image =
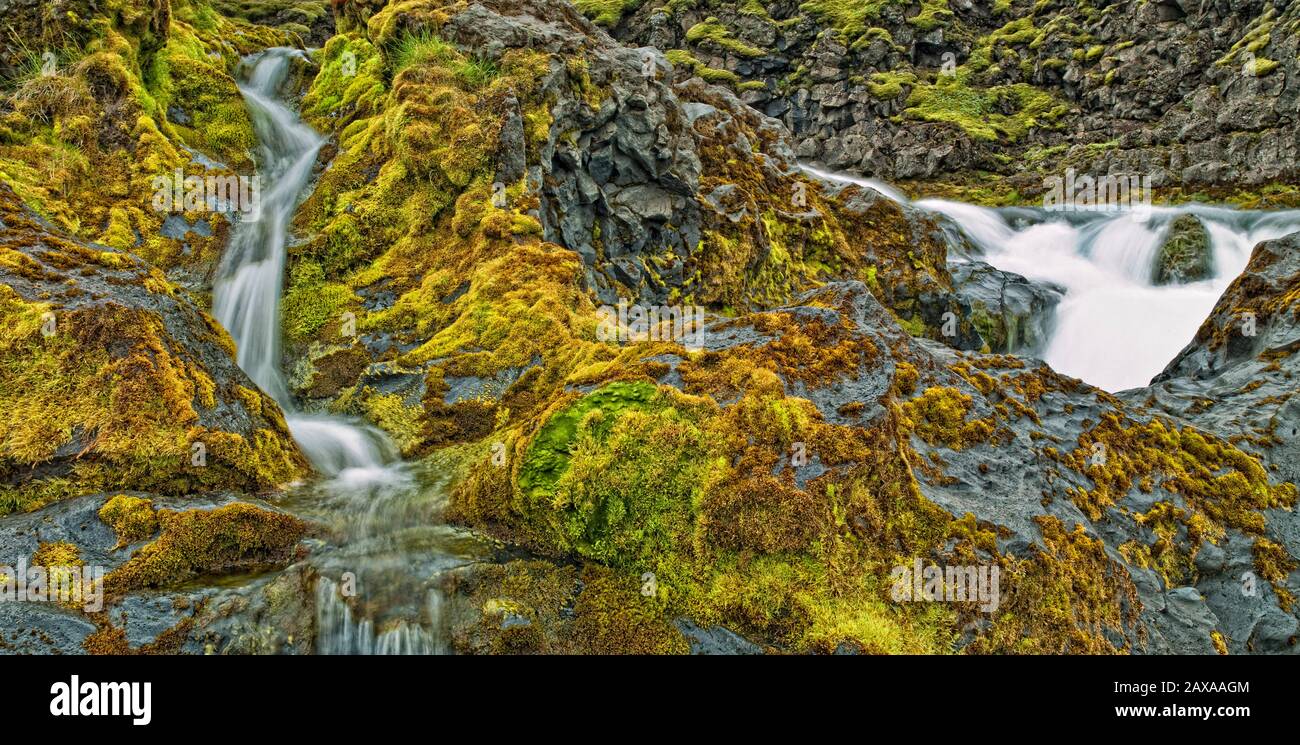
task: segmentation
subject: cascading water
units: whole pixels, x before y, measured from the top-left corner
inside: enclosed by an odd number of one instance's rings
[[[1255,244],[1300,231],[1300,211],[1242,211],[1203,205],[1107,210],[1052,211],[1023,207],[995,209],[944,200],[928,199],[913,203],[916,207],[945,215],[983,252],[978,258],[999,269],[1064,288],[1065,296],[1055,312],[1055,326],[1042,358],[1056,370],[1112,392],[1147,385],[1189,343],[1228,285],[1244,270]],[[1157,254],[1174,218],[1189,213],[1200,219],[1210,237],[1214,261],[1214,277],[1198,282],[1156,286],[1152,276]],[[873,181],[804,168],[820,178],[872,188],[895,201],[908,201],[896,190]]]
[[[263,186],[258,219],[242,221],[235,226],[214,290],[213,313],[236,340],[238,365],[283,408],[293,437],[325,481],[300,487],[289,494],[287,508],[334,529],[343,539],[335,551],[319,558],[321,576],[316,591],[317,652],[329,654],[427,654],[445,651],[439,632],[441,598],[432,581],[439,573],[477,554],[472,537],[437,522],[441,489],[400,459],[396,449],[381,430],[345,418],[299,411],[282,374],[279,308],[290,222],[311,175],[323,139],[278,97],[298,50],[271,49],[246,61],[246,80],[240,86],[259,141],[259,177]],[[380,624],[371,618],[359,618],[343,597],[346,591],[327,576],[351,576],[367,608],[385,614]]]
[[[1063,287],[1067,293],[1056,310],[1055,327],[1042,358],[1056,370],[1113,392],[1147,385],[1190,341],[1228,285],[1244,270],[1254,245],[1300,230],[1300,212],[1248,212],[1198,205],[1113,212],[1100,211],[1065,213],[1020,209],[1005,212],[935,200],[921,200],[916,206],[948,215],[985,251],[984,259],[996,268]],[[1155,285],[1152,277],[1158,251],[1175,217],[1191,213],[1201,220],[1211,240],[1215,274],[1209,279],[1183,284]]]
[[[281,357],[279,310],[289,225],[324,140],[276,97],[294,57],[303,54],[297,50],[269,49],[253,64],[247,81],[240,85],[260,144],[260,183],[270,187],[261,195],[258,219],[239,222],[232,235],[214,291],[213,311],[237,343],[237,362],[246,373],[283,408],[295,438],[316,467],[327,475],[348,478],[369,475],[380,479],[385,465],[395,461],[393,448],[377,430],[351,424],[334,418],[297,413],[280,369]]]

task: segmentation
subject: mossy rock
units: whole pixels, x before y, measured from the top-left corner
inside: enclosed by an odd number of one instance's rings
[[[244,503],[233,503],[215,509],[178,512],[159,510],[156,516],[162,533],[157,539],[138,550],[127,562],[105,577],[105,590],[111,594],[119,594],[138,589],[174,587],[195,577],[261,569],[284,565],[296,557],[296,546],[306,533],[306,524],[293,516]]]
[[[0,340],[0,513],[33,509],[61,498],[124,488],[178,496],[207,491],[259,492],[274,489],[304,475],[307,467],[275,402],[255,388],[234,362],[234,345],[225,331],[157,270],[136,257],[78,241],[55,231],[24,208],[7,185],[0,184],[0,219],[7,228],[0,246],[0,312],[10,329]]]
[[[113,528],[118,538],[118,548],[147,539],[157,531],[158,521],[151,499],[125,495],[117,495],[107,501],[99,511],[98,515],[103,522]]]
[[[1201,281],[1213,278],[1215,271],[1212,241],[1208,231],[1198,218],[1190,214],[1182,214],[1173,220],[1157,253],[1152,281],[1157,285],[1180,284]]]

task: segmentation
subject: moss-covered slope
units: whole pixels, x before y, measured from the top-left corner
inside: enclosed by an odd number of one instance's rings
[[[219,490],[253,492],[273,489],[302,475],[306,464],[290,438],[280,408],[252,384],[234,364],[230,336],[158,271],[135,256],[77,240],[57,231],[22,206],[12,189],[0,184],[0,306],[7,330],[0,344],[0,511],[29,510],[56,499],[119,488],[174,494]]]

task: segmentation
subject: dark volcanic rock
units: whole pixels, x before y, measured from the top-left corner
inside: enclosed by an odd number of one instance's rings
[[[1043,351],[1053,326],[1054,311],[1064,294],[1061,289],[1036,283],[1018,275],[1002,271],[982,262],[953,263],[952,274],[958,297],[970,306],[972,322],[992,352],[1012,353],[1033,356]]]
[[[1013,4],[1009,12],[995,10],[990,3],[941,4],[945,11],[926,18],[920,5],[883,5],[854,25],[794,3],[768,3],[761,14],[739,0],[668,9],[646,2],[613,30],[624,41],[684,51],[705,67],[736,76],[750,104],[782,120],[793,134],[799,156],[837,168],[895,180],[965,178],[972,167],[1008,176],[1025,171],[1062,172],[1068,165],[1090,173],[1148,173],[1158,186],[1182,186],[1191,189],[1294,183],[1300,161],[1300,130],[1296,125],[1299,7],[1283,0],[1081,4],[1068,0]],[[1025,89],[1052,97],[1051,114],[1025,106]],[[994,137],[977,129],[998,114],[1013,122]],[[719,46],[713,33],[691,32],[705,22],[724,30],[733,43]],[[961,82],[951,90],[940,86],[946,70],[957,72]],[[1017,156],[1051,149],[1051,157],[1031,163]]]

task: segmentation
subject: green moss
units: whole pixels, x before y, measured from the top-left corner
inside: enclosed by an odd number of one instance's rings
[[[665,57],[676,67],[684,67],[709,82],[739,84],[740,80],[739,76],[727,70],[709,67],[698,60],[691,53],[684,50],[668,50]]]
[[[574,608],[574,634],[583,640],[584,649],[596,654],[685,654],[690,650],[687,641],[663,615],[660,605],[641,596],[639,584],[627,576],[596,567],[590,567],[582,574],[583,588]]]
[[[1297,562],[1291,558],[1285,547],[1266,538],[1256,538],[1252,547],[1253,563],[1260,576],[1269,582],[1278,596],[1280,607],[1285,611],[1290,611],[1295,601],[1294,596],[1287,587],[1289,574],[1297,569]]]
[[[136,589],[173,587],[198,576],[250,570],[285,564],[294,556],[295,547],[306,531],[305,524],[291,516],[242,503],[234,503],[215,509],[178,512],[159,510],[157,516],[162,533],[156,540],[135,552],[131,559],[105,577],[105,589],[118,595]]]
[[[929,31],[944,25],[953,18],[953,13],[949,7],[949,0],[922,0],[920,12],[916,15],[908,19],[908,23],[924,31]]]
[[[970,87],[960,70],[957,76],[941,76],[932,83],[915,85],[907,101],[905,116],[919,120],[954,124],[975,139],[1017,141],[1036,129],[1056,127],[1059,119],[1067,113],[1069,107],[1045,91],[1023,83],[987,88]],[[1013,113],[1003,114],[1008,108]]]
[[[584,14],[600,25],[611,28],[617,25],[627,13],[632,12],[642,4],[645,0],[575,0],[574,5]]]
[[[1005,589],[1002,605],[1008,611],[998,614],[988,631],[975,640],[969,651],[974,653],[1003,652],[1022,654],[1113,654],[1121,652],[1109,639],[1123,637],[1123,630],[1136,622],[1141,606],[1135,589],[1125,570],[1107,555],[1104,544],[1080,524],[1070,530],[1055,517],[1041,516],[1034,519],[1041,533],[1041,547],[1036,556],[1006,561],[1002,575],[1002,585]]]
[[[671,622],[663,601],[640,594],[639,579],[594,564],[576,567],[535,560],[477,566],[452,573],[447,591],[453,606],[451,635],[454,647],[461,652],[503,654],[679,654],[688,652],[688,644]]]
[[[972,398],[953,388],[930,387],[926,389],[921,396],[900,406],[901,422],[923,440],[932,445],[942,444],[954,450],[960,450],[978,443],[987,441],[993,430],[992,424],[985,420],[966,421],[973,404]]]
[[[848,42],[854,41],[870,29],[870,22],[880,18],[881,12],[887,7],[908,4],[901,0],[809,0],[800,4],[800,11],[823,18]],[[931,17],[938,12],[941,5],[946,5],[946,0],[926,0],[925,7],[931,8]]]
[[[1252,19],[1243,35],[1216,64],[1222,67],[1240,62],[1250,64],[1253,69],[1252,74],[1263,75],[1275,68],[1278,64],[1270,60],[1260,58],[1258,55],[1272,43],[1272,32],[1276,24],[1276,9],[1269,7],[1261,14]],[[1263,65],[1268,71],[1261,70],[1261,63],[1270,63]]]
[[[617,419],[620,413],[629,408],[647,408],[655,395],[656,389],[652,383],[633,383],[612,383],[583,397],[570,406],[552,415],[541,428],[529,448],[519,479],[521,489],[536,498],[548,494],[567,469],[580,425],[592,411],[602,411],[602,419],[594,423],[597,429],[608,429]]]
[[[319,331],[328,325],[341,323],[342,312],[357,300],[351,289],[345,285],[325,282],[323,269],[313,261],[302,261],[291,272],[290,282],[281,304],[283,330],[286,339],[297,342],[306,341],[316,337]]]
[[[412,66],[434,65],[451,69],[461,82],[471,89],[485,88],[500,73],[493,62],[462,55],[456,47],[435,34],[424,31],[401,34],[392,45],[392,50],[386,54],[393,77]]]
[[[1080,448],[1060,459],[1093,480],[1094,488],[1076,490],[1073,501],[1094,520],[1101,517],[1105,509],[1119,502],[1135,487],[1145,483],[1182,496],[1187,510],[1176,517],[1199,535],[1220,535],[1228,527],[1259,536],[1266,525],[1262,510],[1292,507],[1297,499],[1294,484],[1271,484],[1267,472],[1258,460],[1225,441],[1190,428],[1181,429],[1158,417],[1141,424],[1114,413],[1105,415],[1094,428],[1080,436]]]
[[[300,474],[305,466],[274,403],[259,398],[256,410],[244,409],[257,431],[237,433],[204,427],[207,412],[217,405],[218,389],[201,360],[203,354],[234,354],[229,337],[209,318],[194,310],[186,337],[174,337],[157,311],[113,302],[81,302],[73,308],[64,303],[71,294],[45,303],[21,297],[8,284],[0,284],[0,312],[10,323],[10,332],[0,338],[0,470],[4,472],[6,508],[30,509],[53,499],[122,488],[178,493],[209,489],[267,489],[288,482]],[[131,284],[166,298],[179,292],[157,270],[126,254],[102,251],[53,233],[20,211],[3,211],[4,223],[36,252],[0,248],[0,269],[55,288],[69,276],[100,276],[107,283]],[[33,464],[54,462],[65,468],[54,479],[30,476]],[[196,444],[205,447],[207,459],[201,463],[191,461]],[[0,207],[12,207],[13,193],[0,188]],[[222,405],[243,405],[229,400],[222,390]],[[60,453],[61,448],[79,454],[74,459]]]
[[[52,568],[78,567],[83,565],[79,555],[79,550],[76,545],[66,542],[41,542],[37,550],[31,557],[31,565]],[[59,584],[55,582],[51,584]]]
[[[549,507],[560,512],[565,542],[578,554],[616,567],[637,571],[653,571],[667,579],[675,574],[674,562],[667,561],[676,547],[689,541],[694,521],[694,508],[708,484],[711,466],[706,437],[697,423],[673,408],[653,412],[629,410],[625,400],[622,414],[593,408],[577,425],[569,466],[557,481]]]
[[[170,37],[166,46],[155,56],[146,80],[149,91],[161,115],[173,105],[187,112],[192,120],[192,126],[178,128],[187,143],[221,161],[241,169],[251,167],[250,152],[256,144],[256,136],[242,98],[234,82],[221,62],[214,63],[208,56],[205,44],[194,36],[179,31]]]
[[[386,60],[369,41],[359,35],[335,35],[318,54],[321,68],[302,100],[301,109],[304,119],[320,130],[330,129],[339,115],[360,116],[371,114],[379,107],[381,98],[388,92],[384,77]]]
[[[117,495],[105,502],[98,513],[100,520],[111,527],[119,538],[116,549],[147,539],[157,531],[158,521],[151,500],[127,495]]]
[[[422,441],[420,416],[422,409],[418,406],[407,405],[400,396],[393,394],[378,394],[371,392],[363,398],[361,406],[364,416],[390,435],[403,454],[412,454]]]
[[[913,85],[917,79],[915,74],[909,71],[893,71],[889,72],[873,73],[868,88],[873,96],[882,99],[891,99],[900,95],[903,91],[904,87]]]
[[[735,38],[727,28],[719,22],[717,18],[711,17],[705,21],[695,25],[688,30],[686,36],[688,43],[698,45],[707,42],[715,45],[726,51],[745,58],[752,58],[761,56],[765,54],[764,50],[745,43]]]
[[[881,28],[869,28],[850,44],[851,51],[862,51],[866,49],[873,43],[877,41],[882,41],[891,46],[895,46],[892,35],[888,30]]]

